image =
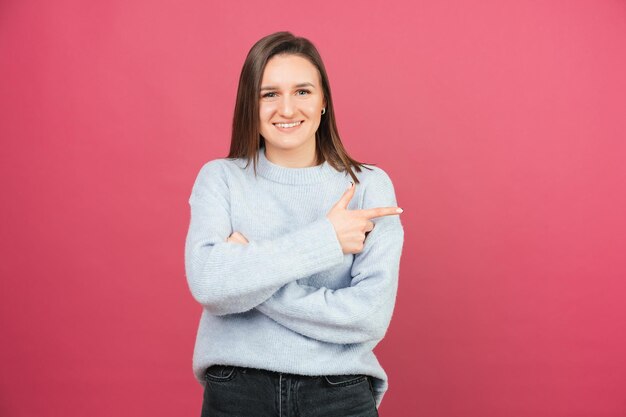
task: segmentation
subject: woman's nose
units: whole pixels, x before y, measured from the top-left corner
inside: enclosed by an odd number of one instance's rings
[[[283,96],[280,103],[279,108],[280,113],[286,117],[289,117],[293,115],[294,111],[294,104],[291,97],[288,95],[284,95],[286,96]]]

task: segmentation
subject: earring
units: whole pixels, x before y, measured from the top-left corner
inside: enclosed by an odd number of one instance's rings
[[[326,110],[324,107],[321,112],[322,115],[324,115],[326,111]]]

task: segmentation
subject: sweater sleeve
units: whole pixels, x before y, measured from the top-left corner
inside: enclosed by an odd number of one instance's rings
[[[280,324],[305,336],[326,342],[345,344],[378,341],[384,337],[390,322],[394,308],[398,285],[399,267],[404,238],[404,232],[399,216],[384,216],[372,220],[375,224],[374,228],[365,239],[363,251],[355,255],[351,269],[351,285],[341,289],[317,288],[293,282],[286,284],[270,298],[256,308]],[[379,169],[375,180],[366,190],[363,202],[363,208],[397,206],[393,185],[385,172]]]
[[[343,253],[332,223],[325,217],[310,223],[301,228],[271,240],[259,240],[243,245],[226,241],[232,232],[228,183],[220,160],[214,160],[204,165],[197,176],[189,200],[191,211],[190,223],[185,244],[185,268],[188,285],[193,296],[211,314],[220,315],[244,312],[251,309],[267,299],[285,284],[343,263]]]

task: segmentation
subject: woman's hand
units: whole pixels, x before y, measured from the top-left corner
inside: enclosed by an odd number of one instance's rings
[[[363,250],[366,234],[373,230],[375,224],[370,220],[377,217],[389,215],[398,215],[402,213],[402,209],[395,207],[384,207],[356,210],[348,210],[347,207],[354,193],[356,187],[352,184],[340,199],[327,214],[327,218],[331,221],[336,233],[344,254],[356,254]],[[227,242],[242,244],[250,243],[243,234],[235,231],[227,238]]]
[[[370,220],[377,217],[389,215],[397,215],[402,213],[402,209],[395,207],[385,207],[355,210],[348,210],[347,207],[353,195],[356,187],[354,183],[346,191],[340,199],[327,214],[327,218],[331,221],[336,232],[344,254],[353,254],[361,252],[363,250],[366,233],[370,232],[374,227],[374,223]]]
[[[227,242],[242,244],[246,244],[250,242],[240,233],[238,232],[234,232],[227,238]]]

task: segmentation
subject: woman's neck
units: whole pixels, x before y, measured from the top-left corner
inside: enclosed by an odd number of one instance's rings
[[[286,150],[277,148],[272,146],[268,146],[266,141],[265,148],[265,155],[268,161],[272,162],[273,164],[288,168],[300,168],[313,167],[318,165],[317,161],[315,144],[314,142],[310,145],[306,144],[299,148]]]
[[[258,152],[258,158],[257,171],[259,175],[277,183],[299,185],[319,183],[328,180],[339,173],[326,161],[321,164],[303,167],[288,167],[274,163],[267,158],[266,148],[260,148]]]

